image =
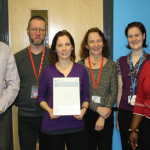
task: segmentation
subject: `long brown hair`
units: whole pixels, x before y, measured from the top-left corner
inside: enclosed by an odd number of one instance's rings
[[[66,35],[70,40],[71,44],[73,48],[72,52],[71,50],[71,55],[70,59],[73,61],[75,61],[76,56],[75,55],[75,47],[74,40],[70,33],[68,31],[64,30],[63,31],[59,31],[58,34],[57,32],[52,41],[52,43],[49,53],[49,64],[54,64],[59,61],[58,55],[57,54],[55,50],[56,50],[56,47],[57,41],[60,36],[62,36]]]

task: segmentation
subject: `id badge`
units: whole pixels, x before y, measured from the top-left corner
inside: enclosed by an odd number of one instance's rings
[[[96,103],[100,103],[101,99],[101,97],[99,96],[92,96],[92,100]]]
[[[128,102],[130,105],[131,100],[131,96],[128,96]]]
[[[134,106],[136,97],[136,95],[132,95],[134,96],[128,96],[128,102],[129,104]]]
[[[38,86],[32,86],[31,89],[31,98],[37,98],[38,94]]]

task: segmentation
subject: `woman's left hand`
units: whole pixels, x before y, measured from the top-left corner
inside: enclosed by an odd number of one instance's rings
[[[95,125],[95,129],[96,131],[100,131],[104,129],[105,121],[105,119],[101,116],[100,116],[97,121]]]
[[[80,110],[80,115],[78,115],[72,116],[78,120],[82,120],[86,112],[86,108],[85,110],[84,108]]]
[[[130,136],[129,137],[129,142],[133,150],[135,150],[138,145],[138,133],[136,132],[131,132]]]

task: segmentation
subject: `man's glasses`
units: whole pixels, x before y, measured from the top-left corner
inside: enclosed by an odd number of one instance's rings
[[[30,29],[33,33],[37,33],[39,31],[41,33],[45,33],[46,31],[47,30],[43,29],[39,28],[41,29],[33,28],[31,29]]]

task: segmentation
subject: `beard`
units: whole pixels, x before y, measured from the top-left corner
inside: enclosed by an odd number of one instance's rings
[[[42,40],[38,41],[35,41],[33,37],[32,39],[30,33],[31,35],[30,31],[28,34],[29,38],[30,41],[33,45],[38,46],[42,45],[44,42],[44,41],[46,34],[45,35],[43,38],[40,38],[40,36],[36,36],[38,37]]]
[[[38,42],[34,41],[34,39],[29,36],[30,41],[33,45],[38,46],[42,45],[44,43],[44,39],[40,39],[42,40]]]

